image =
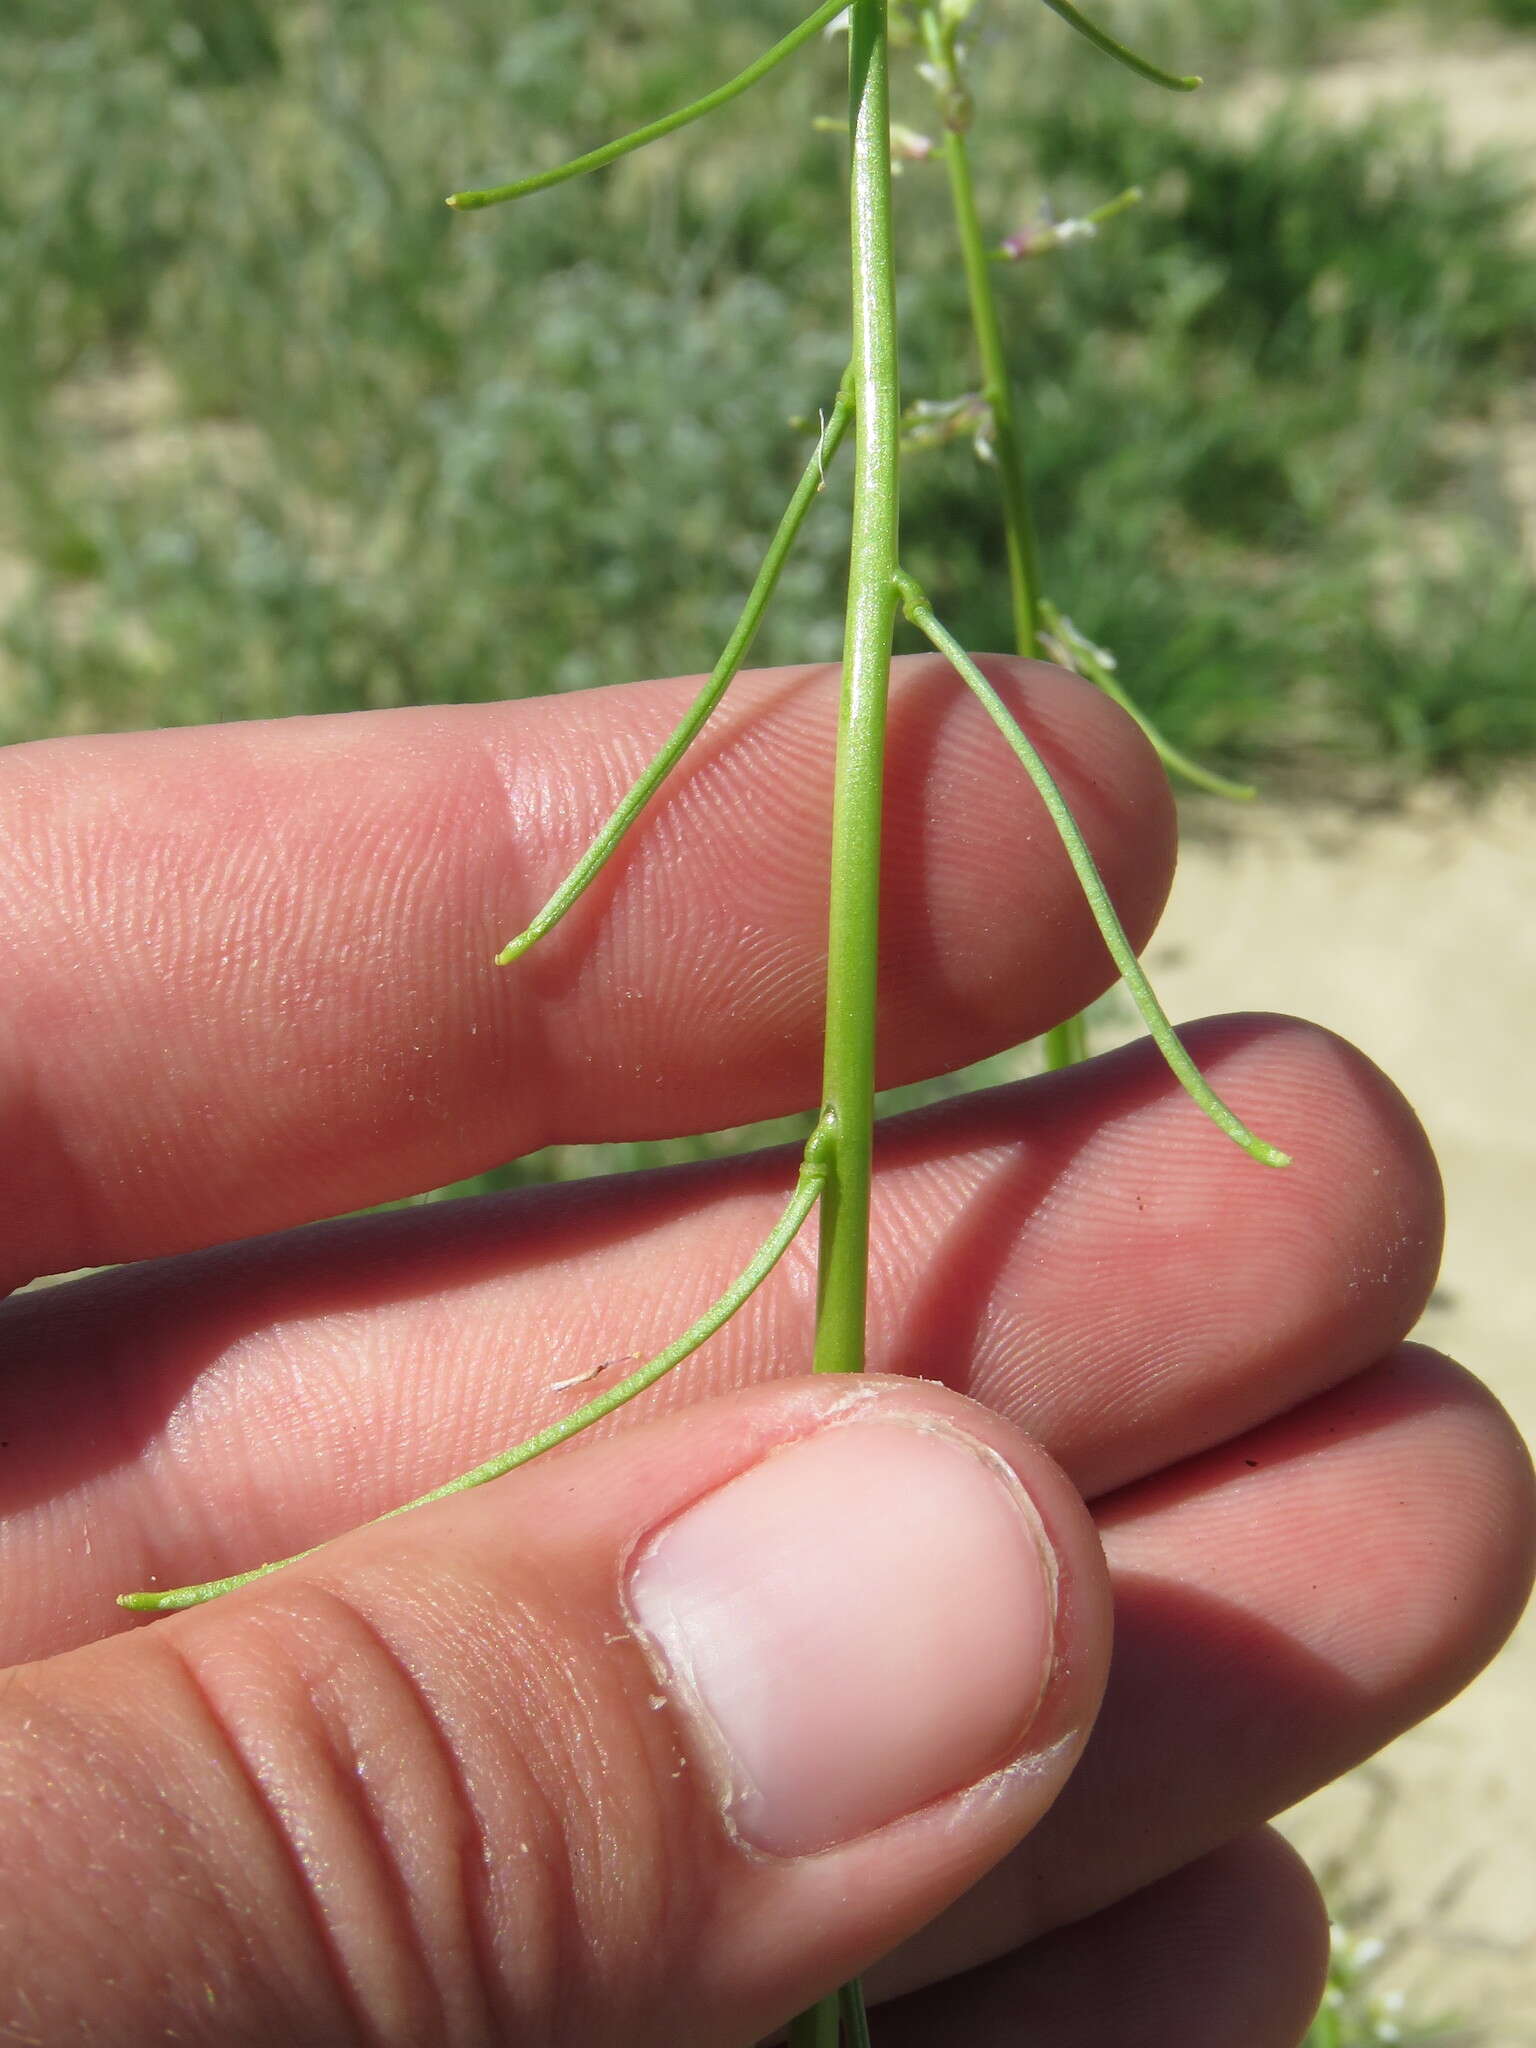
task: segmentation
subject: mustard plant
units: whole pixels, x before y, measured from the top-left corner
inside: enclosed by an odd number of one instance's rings
[[[864,1366],[874,1113],[876,968],[885,727],[893,637],[898,615],[910,622],[969,686],[1034,785],[1062,841],[1110,955],[1162,1055],[1197,1107],[1258,1163],[1278,1167],[1288,1161],[1220,1101],[1188,1056],[1142,971],[1072,814],[1035,746],[900,559],[900,483],[903,458],[960,433],[972,439],[993,481],[1005,546],[1016,652],[1067,664],[1127,707],[1175,772],[1236,797],[1250,794],[1169,750],[1127,696],[1108,651],[1095,647],[1042,592],[1019,408],[1010,383],[994,270],[1086,241],[1138,200],[1128,189],[1077,221],[1050,221],[993,241],[983,229],[970,154],[972,0],[826,0],[769,50],[710,94],[577,159],[500,186],[456,193],[448,203],[463,213],[518,199],[607,165],[724,106],[831,31],[846,32],[851,337],[848,367],[836,392],[824,394],[815,439],[728,644],[688,712],[549,902],[497,957],[508,969],[557,924],[604,866],[706,722],[743,664],[795,541],[817,505],[828,468],[848,444],[853,472],[847,607],[834,785],[822,1091],[819,1112],[779,1219],[735,1282],[660,1354],[523,1442],[391,1512],[395,1515],[502,1476],[617,1410],[694,1353],[762,1284],[815,1211],[820,1222],[813,1370],[855,1374]],[[893,234],[893,158],[944,161],[982,382],[975,393],[903,406],[899,379]],[[856,2048],[868,2035],[857,1984],[828,1997],[792,2026],[792,2048]],[[940,143],[891,122],[891,53],[911,52],[935,99]],[[1200,84],[1135,55],[1066,0],[1043,0],[1072,29],[1150,82],[1182,92]],[[295,1560],[286,1558],[203,1584],[123,1595],[122,1605],[153,1613],[212,1599]],[[1082,1020],[1071,1020],[1045,1042],[1046,1064],[1063,1065],[1086,1050]]]

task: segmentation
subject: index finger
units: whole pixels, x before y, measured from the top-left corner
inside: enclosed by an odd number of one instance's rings
[[[564,926],[506,971],[492,957],[558,883],[691,698],[697,679],[673,679],[566,698],[44,742],[13,749],[0,765],[0,798],[9,826],[0,872],[11,942],[0,962],[0,1127],[13,1168],[0,1195],[0,1281],[188,1249],[418,1192],[553,1142],[648,1138],[771,1116],[813,1104],[818,1084],[836,669],[805,667],[745,674],[699,743]],[[1035,1033],[1098,994],[1113,971],[1037,798],[949,668],[927,656],[895,664],[888,756],[880,999],[881,1085],[944,1071]],[[1151,930],[1172,873],[1173,819],[1162,774],[1134,726],[1087,685],[1036,664],[992,663],[1075,808],[1134,942]]]

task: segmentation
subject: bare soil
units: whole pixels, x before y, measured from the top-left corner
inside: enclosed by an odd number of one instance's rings
[[[1437,1147],[1447,1184],[1448,1243],[1441,1283],[1417,1335],[1456,1357],[1489,1383],[1530,1441],[1536,1436],[1536,932],[1529,905],[1536,874],[1536,774],[1512,777],[1477,804],[1444,788],[1420,789],[1401,809],[1363,813],[1339,801],[1250,809],[1193,809],[1170,913],[1147,959],[1175,1017],[1241,1009],[1284,1009],[1332,1027],[1361,1047],[1405,1089]],[[1536,1609],[1499,1659],[1455,1702],[1366,1767],[1288,1815],[1285,1828],[1325,1878],[1336,1864],[1335,1900],[1355,1924],[1389,1942],[1383,1977],[1407,1993],[1410,2013],[1453,2013],[1478,2029],[1445,2038],[1507,2048],[1536,2041]]]
[[[1460,1359],[1491,1385],[1528,1438],[1536,1440],[1536,1032],[1536,926],[1529,909],[1536,864],[1536,775],[1510,777],[1489,802],[1470,808],[1443,790],[1423,790],[1398,814],[1362,815],[1341,804],[1313,804],[1219,821],[1228,838],[1202,837],[1198,811],[1169,922],[1151,957],[1176,1015],[1239,1007],[1287,1008],[1332,1026],[1361,1046],[1407,1090],[1436,1144],[1446,1178],[1449,1224],[1444,1276],[1418,1334]],[[1536,2040],[1536,1609],[1495,1664],[1457,1700],[1370,1765],[1293,1812],[1285,1827],[1318,1871],[1337,1873],[1337,1901],[1389,1945],[1382,1967],[1415,2016],[1452,2014],[1467,2027],[1443,2038],[1509,2048]],[[1490,28],[1393,15],[1374,24],[1302,84],[1273,77],[1230,96],[1225,118],[1252,122],[1293,92],[1324,118],[1356,123],[1385,105],[1416,103],[1431,110],[1458,156],[1502,148],[1531,172],[1530,234],[1536,230],[1536,37],[1507,37]],[[1536,573],[1536,417],[1530,394],[1517,394],[1493,430],[1506,489],[1522,515],[1527,557]]]

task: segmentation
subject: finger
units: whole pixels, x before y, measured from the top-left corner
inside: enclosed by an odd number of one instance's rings
[[[792,1162],[776,1157],[356,1221],[24,1296],[1,1306],[0,1555],[11,1591],[0,1625],[0,1654],[20,1659],[93,1638],[111,1620],[111,1595],[127,1586],[202,1578],[305,1547],[425,1491],[562,1414],[624,1369],[612,1362],[661,1350],[740,1272],[785,1201]],[[1267,1175],[1204,1125],[1145,1045],[1075,1072],[897,1122],[882,1135],[875,1210],[870,1352],[873,1368],[946,1379],[1031,1429],[1087,1493],[1102,1492],[1254,1425],[1367,1364],[1412,1327],[1433,1277],[1439,1232],[1439,1185],[1417,1124],[1377,1070],[1330,1035],[1280,1021],[1228,1020],[1187,1034],[1224,1092],[1275,1129],[1298,1163]],[[673,1405],[809,1360],[814,1309],[813,1246],[807,1234],[742,1313],[645,1403]]]
[[[558,1462],[355,1538],[224,1603],[9,1676],[0,1701],[0,2017],[35,2040],[392,2040],[738,2044],[774,2028],[920,1923],[1033,1826],[1070,1771],[1092,1717],[1108,1650],[1107,1594],[1096,1539],[1080,1502],[1038,1449],[982,1411],[939,1389],[821,1379],[752,1390],[590,1451],[580,1473]]]
[[[1281,1837],[1266,1830],[1232,1843],[1074,1926],[1066,1927],[994,1965],[879,2008],[872,2027],[875,2048],[926,2048],[941,2040],[963,2041],[977,2048],[1142,2048],[1298,2048],[1319,2005],[1328,1961],[1328,1923],[1323,1903],[1307,1867]]]
[[[1109,1685],[1092,1741],[1066,1792],[1031,1840],[893,1960],[884,1982],[894,1991],[946,1978],[1095,1912],[1246,1832],[1355,1765],[1459,1692],[1502,1644],[1529,1596],[1536,1543],[1536,1497],[1529,1456],[1508,1418],[1473,1379],[1433,1353],[1410,1346],[1376,1369],[1267,1428],[1101,1504],[1097,1511],[1115,1586],[1115,1647]]]
[[[381,1201],[453,1180],[550,1142],[666,1136],[811,1107],[818,1088],[836,674],[824,666],[743,676],[683,768],[567,923],[508,971],[491,960],[557,885],[691,697],[693,678],[551,700],[38,743],[4,761],[6,950],[0,960],[0,1136],[27,1168],[0,1199],[0,1239],[12,1278],[175,1251]],[[1106,987],[1113,971],[1042,808],[967,690],[940,661],[898,662],[891,709],[879,1005],[883,1083],[944,1071],[1033,1034]],[[1173,823],[1161,771],[1135,728],[1094,690],[1043,665],[992,665],[1063,783],[1134,939],[1150,932],[1171,876]]]

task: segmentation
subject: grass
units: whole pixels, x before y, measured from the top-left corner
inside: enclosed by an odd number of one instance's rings
[[[763,0],[706,19],[676,0],[641,8],[350,3],[320,10],[232,0],[106,6],[67,31],[49,0],[13,0],[0,29],[0,583],[18,591],[0,624],[0,736],[523,694],[709,665],[804,446],[788,419],[825,399],[840,366],[844,317],[835,141],[811,125],[840,101],[834,53],[816,53],[703,131],[498,218],[456,221],[440,203],[450,186],[554,160],[727,74],[794,12]],[[1044,10],[999,0],[985,59],[982,183],[1001,233],[1051,199],[1069,212],[1140,181],[1148,203],[1089,244],[1004,278],[1051,590],[1181,745],[1235,763],[1290,757],[1480,772],[1536,743],[1536,629],[1512,506],[1493,466],[1447,448],[1443,423],[1478,423],[1536,359],[1536,255],[1515,233],[1526,196],[1505,168],[1451,163],[1427,128],[1324,132],[1284,111],[1245,140],[1097,64]],[[914,569],[977,645],[1006,639],[998,544],[960,446],[913,459],[906,533]],[[1302,66],[1362,4],[1265,9],[1254,0],[1143,0],[1144,36],[1223,82],[1261,62]],[[904,176],[906,381],[913,396],[953,396],[970,375],[954,353],[961,305],[936,174]],[[817,520],[762,641],[765,660],[834,652],[841,618],[838,520]],[[1420,522],[1438,536],[1432,585],[1403,574]]]
[[[839,106],[838,54],[814,51],[714,125],[499,216],[457,219],[440,203],[448,188],[548,163],[679,102],[746,61],[794,10],[755,0],[706,19],[679,0],[601,9],[355,0],[318,10],[247,0],[122,0],[67,28],[51,0],[11,0],[0,35],[0,595],[0,737],[527,694],[709,665],[729,627],[805,447],[791,420],[827,398],[841,367],[845,317],[837,142],[813,123]],[[1051,201],[1072,213],[1139,182],[1147,201],[1094,242],[1002,277],[1050,594],[1101,645],[1174,741],[1219,763],[1485,773],[1536,744],[1536,608],[1489,422],[1536,358],[1536,252],[1518,233],[1528,194],[1504,165],[1453,163],[1423,122],[1327,131],[1285,108],[1253,133],[1121,79],[1040,8],[998,0],[982,56],[981,190],[1000,237]],[[912,458],[905,544],[911,567],[974,646],[1008,644],[1000,544],[967,446]],[[1208,70],[1210,104],[1257,65],[1303,70],[1372,0],[1309,0],[1280,11],[1251,0],[1144,0],[1132,10],[1149,47]],[[939,175],[911,166],[901,182],[907,392],[942,399],[966,389],[963,305]],[[841,639],[841,525],[832,504],[810,527],[758,646],[763,660],[834,655]],[[543,1154],[472,1186],[626,1168],[623,1147]],[[646,1162],[737,1148],[730,1133],[645,1149]],[[898,111],[920,128],[932,115],[914,88]]]

